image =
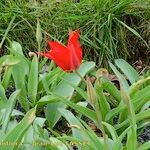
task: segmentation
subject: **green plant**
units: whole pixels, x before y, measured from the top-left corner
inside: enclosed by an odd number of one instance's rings
[[[41,49],[46,47],[45,42],[49,38],[61,41],[68,38],[66,32],[70,28],[74,29],[81,28],[82,34],[81,39],[84,46],[85,54],[85,59],[91,60],[95,62],[99,66],[101,65],[106,66],[108,60],[112,60],[115,58],[122,58],[131,60],[131,56],[134,56],[135,61],[140,57],[145,58],[145,56],[149,50],[147,43],[148,43],[149,29],[149,7],[150,5],[149,0],[116,0],[115,2],[111,0],[104,0],[106,1],[98,0],[81,0],[77,3],[71,0],[67,0],[58,2],[56,0],[40,1],[36,1],[32,0],[28,2],[24,0],[20,1],[16,1],[8,0],[6,1],[2,0],[0,3],[0,10],[1,14],[0,18],[1,22],[0,29],[1,27],[0,33],[2,41],[0,47],[0,49],[3,43],[2,49],[7,49],[4,47],[8,45],[6,39],[15,40],[24,45],[23,50],[26,56],[31,49],[33,51],[37,51],[38,44],[35,42],[35,38],[36,24],[37,20],[41,23],[42,33],[44,39],[41,45]],[[7,50],[4,51],[7,53]],[[146,60],[149,62],[149,59]]]
[[[81,105],[80,102],[77,104],[67,100],[65,97],[55,93],[51,93],[51,95],[46,97],[38,101],[39,105],[44,105],[48,103],[51,103],[54,97],[65,104],[74,109],[79,113],[93,121],[96,126],[102,131],[103,137],[98,137],[89,127],[82,119],[80,115],[75,117],[70,111],[60,108],[58,109],[65,118],[69,123],[72,130],[73,137],[80,140],[84,143],[85,141],[88,146],[83,148],[87,149],[112,149],[116,150],[125,149],[137,149],[139,145],[137,139],[137,129],[140,130],[144,127],[143,120],[148,121],[150,112],[148,103],[150,98],[149,87],[148,81],[150,80],[149,76],[145,78],[141,78],[138,74],[128,63],[118,58],[115,62],[116,66],[120,69],[122,73],[110,62],[110,66],[118,78],[120,87],[119,89],[109,80],[107,71],[105,69],[101,69],[97,71],[95,84],[94,88],[88,79],[87,84],[87,93],[82,89],[76,86],[76,91],[87,101],[84,101],[85,105]],[[147,142],[138,148],[149,148],[149,142]],[[117,122],[114,123],[114,119],[117,115]],[[82,149],[83,147],[76,143],[77,146]],[[92,109],[87,106],[92,105]],[[105,96],[104,92],[109,93]],[[74,87],[72,83],[69,84]],[[68,139],[70,137],[64,137]]]
[[[77,71],[70,73],[64,72],[55,66],[53,60],[49,65],[47,58],[42,60],[33,52],[28,53],[31,58],[30,60],[23,54],[22,46],[13,40],[8,48],[10,54],[0,57],[0,122],[1,126],[0,133],[1,133],[0,140],[1,144],[0,147],[5,150],[10,149],[14,150],[19,149],[46,149],[50,150],[55,149],[62,149],[67,150],[75,146],[79,149],[94,150],[92,149],[111,150],[118,150],[122,149],[131,150],[141,150],[150,148],[149,143],[140,144],[137,139],[138,133],[145,127],[145,123],[149,125],[150,101],[150,81],[149,71],[143,76],[139,75],[135,69],[122,59],[115,59],[115,65],[109,62],[110,67],[113,71],[118,80],[118,84],[115,84],[111,81],[109,72],[103,68],[90,72],[95,75],[95,81],[91,83],[91,76],[87,73],[94,69],[96,63],[92,62],[83,62]],[[39,21],[37,19],[37,31],[36,38],[38,45],[38,51],[40,50],[42,38]],[[89,121],[97,129],[99,130],[99,136],[89,126]],[[57,129],[60,125],[65,128],[67,131],[62,134],[63,131]],[[14,91],[8,94],[7,91],[12,86]],[[86,81],[84,78],[85,74],[87,76]],[[72,109],[73,109],[77,112],[75,113]]]

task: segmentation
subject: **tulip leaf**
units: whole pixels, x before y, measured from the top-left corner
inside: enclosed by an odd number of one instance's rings
[[[138,149],[136,150],[148,150],[150,147],[150,141],[145,142],[144,144],[140,145]]]
[[[34,121],[35,117],[36,107],[32,108],[34,109],[29,110],[22,120],[18,123],[18,125],[4,136],[3,137],[0,142],[6,143],[10,143],[12,145],[10,146],[9,144],[5,144],[1,145],[1,147],[0,148],[4,150],[11,150],[18,149],[19,144],[21,144],[21,141],[25,133],[32,123]]]
[[[16,90],[18,91],[13,92],[10,97],[7,103],[7,107],[5,111],[4,118],[4,120],[2,128],[3,132],[6,132],[7,128],[10,118],[12,112],[16,103],[17,98],[18,94],[19,96],[20,90]]]
[[[69,101],[72,96],[74,92],[74,88],[71,86],[65,81],[66,80],[70,82],[70,83],[75,85],[76,87],[81,82],[81,78],[75,73],[71,73],[70,75],[69,73],[63,78],[66,79],[62,81],[60,83],[52,92],[57,94],[58,95],[62,96],[66,98],[68,98]],[[57,122],[61,116],[61,115],[58,111],[58,110],[56,109],[65,107],[64,103],[60,102],[58,103],[52,104],[48,104],[47,109],[46,116],[50,127],[54,127],[54,126]],[[83,78],[90,70],[94,68],[95,64],[94,62],[86,62],[82,64],[78,70],[78,71]]]
[[[34,55],[31,65],[28,79],[28,95],[32,103],[33,101],[33,104],[36,100],[37,93],[38,79],[38,59],[36,55]]]
[[[149,93],[150,89],[150,86],[148,86],[144,88],[137,92],[136,93],[132,99],[130,100],[133,101],[133,105],[134,105],[136,113],[148,100],[149,102],[150,96],[150,91]],[[127,108],[125,105],[121,104],[119,106],[109,111],[106,116],[105,119],[107,121],[111,120],[112,118]]]
[[[80,139],[81,141],[79,142],[83,143],[82,142],[84,143],[85,142],[88,144],[84,145],[83,144],[79,145],[79,144],[77,145],[79,150],[81,150],[81,147],[79,146],[83,146],[84,148],[85,149],[90,146],[93,148],[91,149],[96,149],[96,146],[98,146],[100,150],[101,149],[103,150],[103,146],[94,133],[93,131],[92,133],[92,130],[89,131],[84,128],[84,127],[78,119],[69,111],[63,108],[60,108],[58,109],[59,111],[68,122],[72,130],[73,137],[76,138]],[[89,127],[88,129],[90,129]]]
[[[4,75],[3,76],[2,84],[5,90],[6,90],[10,80],[12,72],[12,67],[10,66],[6,68],[5,71]]]
[[[107,91],[111,96],[113,96],[118,103],[121,101],[121,97],[120,92],[117,88],[113,83],[106,79],[103,79],[102,77],[102,84],[103,90]]]
[[[0,97],[2,102],[5,103],[7,102],[7,98],[5,94],[5,90],[0,80]]]
[[[127,77],[131,83],[133,83],[139,80],[140,78],[136,70],[125,61],[126,60],[120,59],[116,59],[115,62],[116,64]]]
[[[124,77],[117,69],[113,64],[109,62],[109,64],[111,68],[118,78],[121,85],[122,85],[126,92],[128,91],[129,87],[128,83]]]
[[[112,150],[121,150],[122,148],[122,141],[125,136],[131,129],[131,127],[128,127],[125,131],[124,129],[124,133],[123,131],[122,133],[117,139],[113,146]]]
[[[11,44],[11,48],[9,49],[11,53],[15,55],[19,55],[24,56],[21,45],[17,42],[15,41],[14,40]]]
[[[4,55],[4,56],[0,58],[0,66],[4,67],[5,66],[12,66],[18,64],[20,61],[19,57],[11,55]]]
[[[19,101],[24,109],[27,110],[29,109],[29,106],[27,98],[27,93],[25,83],[25,79],[29,72],[29,67],[28,60],[23,56],[21,50],[22,52],[22,49],[19,44],[19,42],[17,45],[17,43],[13,45],[14,47],[12,48],[16,49],[14,51],[16,52],[12,53],[19,58],[20,62],[17,64],[13,66],[12,72],[13,80],[14,80],[16,89],[21,89],[20,95],[22,96],[19,96]]]

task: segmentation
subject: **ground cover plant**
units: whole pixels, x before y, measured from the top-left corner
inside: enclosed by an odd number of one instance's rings
[[[7,150],[24,150],[28,149],[43,150],[68,150],[72,149],[87,150],[146,150],[150,149],[150,137],[144,138],[145,130],[148,137],[148,130],[150,123],[150,72],[148,63],[149,59],[148,55],[149,51],[148,39],[141,29],[146,30],[145,25],[148,24],[148,15],[147,8],[150,6],[148,1],[123,0],[117,1],[104,1],[98,0],[92,1],[88,0],[72,1],[68,0],[64,1],[16,1],[0,1],[2,23],[0,26],[0,31],[2,36],[0,44],[1,51],[0,66],[0,149]],[[138,53],[148,54],[145,58],[146,65],[143,67],[140,62],[135,70],[132,64],[124,60],[135,48],[132,44],[133,38],[140,42],[137,48],[144,48]],[[146,24],[139,23],[140,18]],[[135,19],[139,24],[135,26]],[[118,52],[121,47],[122,53]],[[137,58],[132,57],[133,61]]]
[[[37,50],[37,45],[35,41],[35,35],[37,18],[39,17],[42,29],[42,33],[44,38],[42,45],[41,44],[42,48],[45,48],[45,43],[49,38],[61,41],[65,39],[67,40],[67,33],[69,28],[76,30],[77,28],[81,28],[81,41],[83,46],[86,51],[84,56],[87,60],[91,60],[95,62],[99,66],[105,66],[110,61],[116,58],[130,59],[133,63],[139,59],[144,59],[143,61],[148,64],[150,60],[145,58],[145,54],[149,56],[149,11],[150,4],[149,0],[115,0],[117,1],[109,0],[78,0],[80,1],[72,0],[52,0],[38,1],[32,0],[28,1],[24,0],[20,1],[8,0],[7,1],[1,0],[0,5],[0,22],[1,20],[0,28],[0,32],[1,40],[4,34],[6,35],[8,39],[17,41],[23,46],[23,52],[27,55],[30,50],[35,51]],[[1,51],[7,52],[5,46],[2,47],[3,41],[0,45]],[[7,46],[7,40],[6,41],[5,41]]]
[[[39,52],[35,53],[31,52],[29,54],[32,59],[28,59],[24,56],[21,45],[17,42],[10,42],[9,54],[5,55],[0,58],[1,81],[0,83],[1,111],[0,110],[1,118],[1,134],[0,138],[1,142],[1,148],[5,150],[10,149],[73,149],[102,149],[106,150],[111,149],[115,150],[126,149],[128,150],[133,149],[137,150],[149,149],[150,145],[149,141],[142,144],[138,140],[138,134],[145,126],[149,124],[149,105],[150,95],[149,91],[150,85],[150,79],[149,72],[141,77],[124,59],[116,59],[114,63],[109,62],[110,67],[113,71],[118,82],[117,85],[113,83],[107,70],[103,68],[96,70],[94,62],[83,61],[81,65],[82,51],[79,41],[79,30],[69,33],[68,43],[67,47],[57,42],[48,41],[51,48],[48,52]],[[6,96],[6,92],[12,85],[15,90]],[[54,60],[46,64],[47,58],[41,58],[38,54]],[[37,41],[40,45],[40,33],[38,29],[37,37]],[[91,82],[91,76],[94,76],[95,80]],[[63,58],[65,54],[68,58],[67,60]],[[54,66],[55,61],[59,67]],[[93,125],[93,129],[88,125]],[[61,57],[56,57],[60,55],[64,55]]]

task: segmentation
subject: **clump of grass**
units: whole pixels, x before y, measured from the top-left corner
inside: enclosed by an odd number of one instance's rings
[[[42,47],[45,48],[47,39],[56,39],[64,43],[67,38],[68,34],[68,28],[74,30],[80,27],[81,31],[81,41],[84,46],[85,59],[92,60],[96,62],[99,67],[101,65],[106,66],[108,60],[112,60],[119,57],[126,59],[131,59],[134,55],[137,60],[141,53],[143,56],[149,52],[148,44],[147,44],[149,40],[148,33],[149,16],[150,16],[149,12],[150,2],[147,0],[117,0],[115,1],[111,0],[107,1],[99,0],[82,0],[78,1],[70,0],[59,1],[57,0],[37,1],[31,0],[28,2],[24,0],[20,1],[14,1],[10,0],[6,1],[2,0],[0,3],[0,8],[1,14],[0,18],[1,22],[0,27],[0,34],[1,40],[5,33],[9,23],[13,16],[16,16],[11,28],[7,35],[7,39],[14,40],[19,42],[23,45],[25,54],[29,51],[37,51],[37,44],[35,38],[36,26],[37,18],[41,18],[40,19],[43,35],[43,42]]]

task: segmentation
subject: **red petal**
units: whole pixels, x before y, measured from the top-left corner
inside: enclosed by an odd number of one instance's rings
[[[79,29],[75,31],[70,31],[69,33],[69,37],[68,42],[70,42],[78,40],[79,36],[80,29],[79,31]]]
[[[78,41],[79,35],[79,30],[78,30],[74,32],[72,32],[70,33],[68,41],[68,48],[70,51],[70,65],[72,69],[76,69],[80,66],[82,59],[82,51],[79,40]]]
[[[65,71],[72,69],[70,67],[70,60],[69,62],[70,53],[67,47],[57,42],[49,42],[50,47],[51,49],[50,53],[51,57],[57,65],[63,69]]]

